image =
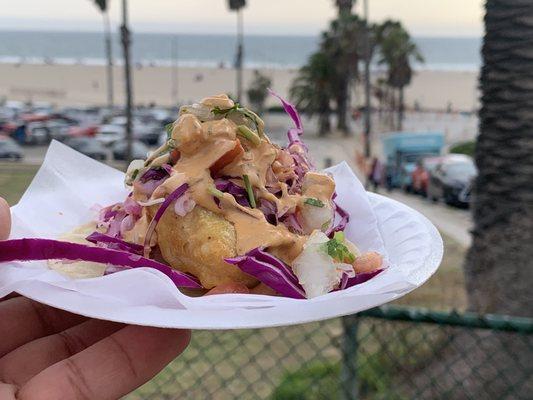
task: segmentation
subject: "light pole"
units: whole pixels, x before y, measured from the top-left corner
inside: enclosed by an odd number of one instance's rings
[[[243,22],[242,7],[237,10],[237,43],[236,66],[236,91],[237,101],[240,102],[242,98],[242,79],[243,55]]]
[[[371,54],[370,35],[368,9],[368,0],[364,0],[363,4],[364,8],[365,30],[365,66],[364,64],[365,72],[365,110],[364,127],[365,149],[365,155],[366,159],[370,159],[371,153],[370,139],[371,133],[371,112],[370,89],[370,66]]]
[[[132,160],[132,141],[133,137],[132,132],[132,102],[133,104],[132,95],[130,57],[130,42],[131,44],[130,33],[128,27],[128,19],[127,0],[122,0],[122,15],[121,36],[123,49],[124,63],[125,86],[126,92],[126,145],[127,143],[126,152],[126,161],[129,162]]]
[[[242,76],[243,54],[243,19],[242,10],[246,5],[246,0],[228,0],[228,6],[231,11],[236,11],[237,17],[237,47],[235,61],[234,65],[236,72],[236,100],[240,101],[242,97]]]
[[[171,100],[174,107],[178,101],[178,76],[177,53],[177,36],[173,36],[171,43]]]
[[[107,73],[107,101],[109,110],[113,110],[114,100],[113,75],[113,68],[112,47],[110,31],[111,29],[110,25],[109,14],[107,10],[103,13],[105,36],[106,53],[107,61],[106,71]]]

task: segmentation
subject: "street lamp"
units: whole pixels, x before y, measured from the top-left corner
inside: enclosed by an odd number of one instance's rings
[[[364,0],[363,5],[364,9],[365,31],[365,80],[365,110],[364,127],[365,149],[365,156],[368,160],[371,155],[370,139],[371,131],[371,112],[370,89],[370,65],[372,49],[370,34],[368,10],[368,0]]]
[[[127,0],[122,0],[122,15],[121,36],[121,40],[123,49],[124,63],[125,86],[126,92],[126,128],[125,126],[126,134],[126,161],[129,162],[132,160],[132,142],[133,138],[132,131],[132,92],[131,77],[130,54],[130,46],[131,42],[130,33],[128,27],[128,17]]]
[[[246,0],[228,0],[228,5],[231,11],[237,11],[237,46],[235,62],[236,76],[236,100],[241,102],[242,94],[242,77],[243,55],[243,19],[242,10],[246,4]]]

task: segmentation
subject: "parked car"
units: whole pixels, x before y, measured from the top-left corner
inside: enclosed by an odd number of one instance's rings
[[[107,124],[99,127],[95,137],[100,143],[107,146],[112,145],[116,142],[123,141],[125,138],[125,131],[123,126],[111,124]]]
[[[5,159],[9,160],[18,161],[23,158],[23,153],[21,148],[13,139],[5,137],[1,137],[0,140],[0,159]]]
[[[33,122],[26,123],[26,134],[25,143],[32,145],[44,145],[48,144],[51,140],[51,136],[50,131],[44,121],[37,121]]]
[[[114,159],[118,161],[125,161],[127,157],[126,155],[127,145],[126,141],[120,141],[113,144],[112,148],[111,148]],[[148,147],[139,141],[133,141],[132,146],[132,159],[145,159],[149,150]]]
[[[430,174],[428,189],[428,197],[434,201],[443,199],[446,204],[460,206],[468,206],[470,199],[470,191],[471,183],[477,174],[477,171],[471,157],[464,155],[447,155],[435,168]]]
[[[412,187],[414,193],[427,197],[427,192],[430,174],[442,160],[442,157],[424,157],[418,161],[416,166],[411,175]]]
[[[87,156],[97,160],[103,161],[107,159],[107,151],[104,146],[93,138],[83,137],[76,137],[74,138],[70,138],[65,141],[65,144],[74,149]]]

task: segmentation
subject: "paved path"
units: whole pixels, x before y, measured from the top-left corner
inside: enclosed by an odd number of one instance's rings
[[[465,247],[469,247],[471,243],[471,238],[470,231],[472,227],[472,220],[469,210],[453,208],[442,203],[435,204],[428,200],[421,197],[404,193],[397,190],[390,193],[382,193],[401,202],[425,215],[441,232],[451,237]]]

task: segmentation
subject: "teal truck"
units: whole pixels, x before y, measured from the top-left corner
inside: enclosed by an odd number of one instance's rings
[[[411,186],[411,175],[416,166],[417,161],[425,157],[436,156],[440,155],[444,145],[444,134],[440,132],[392,132],[382,139],[385,168],[386,184],[387,188],[400,187],[409,190]]]

